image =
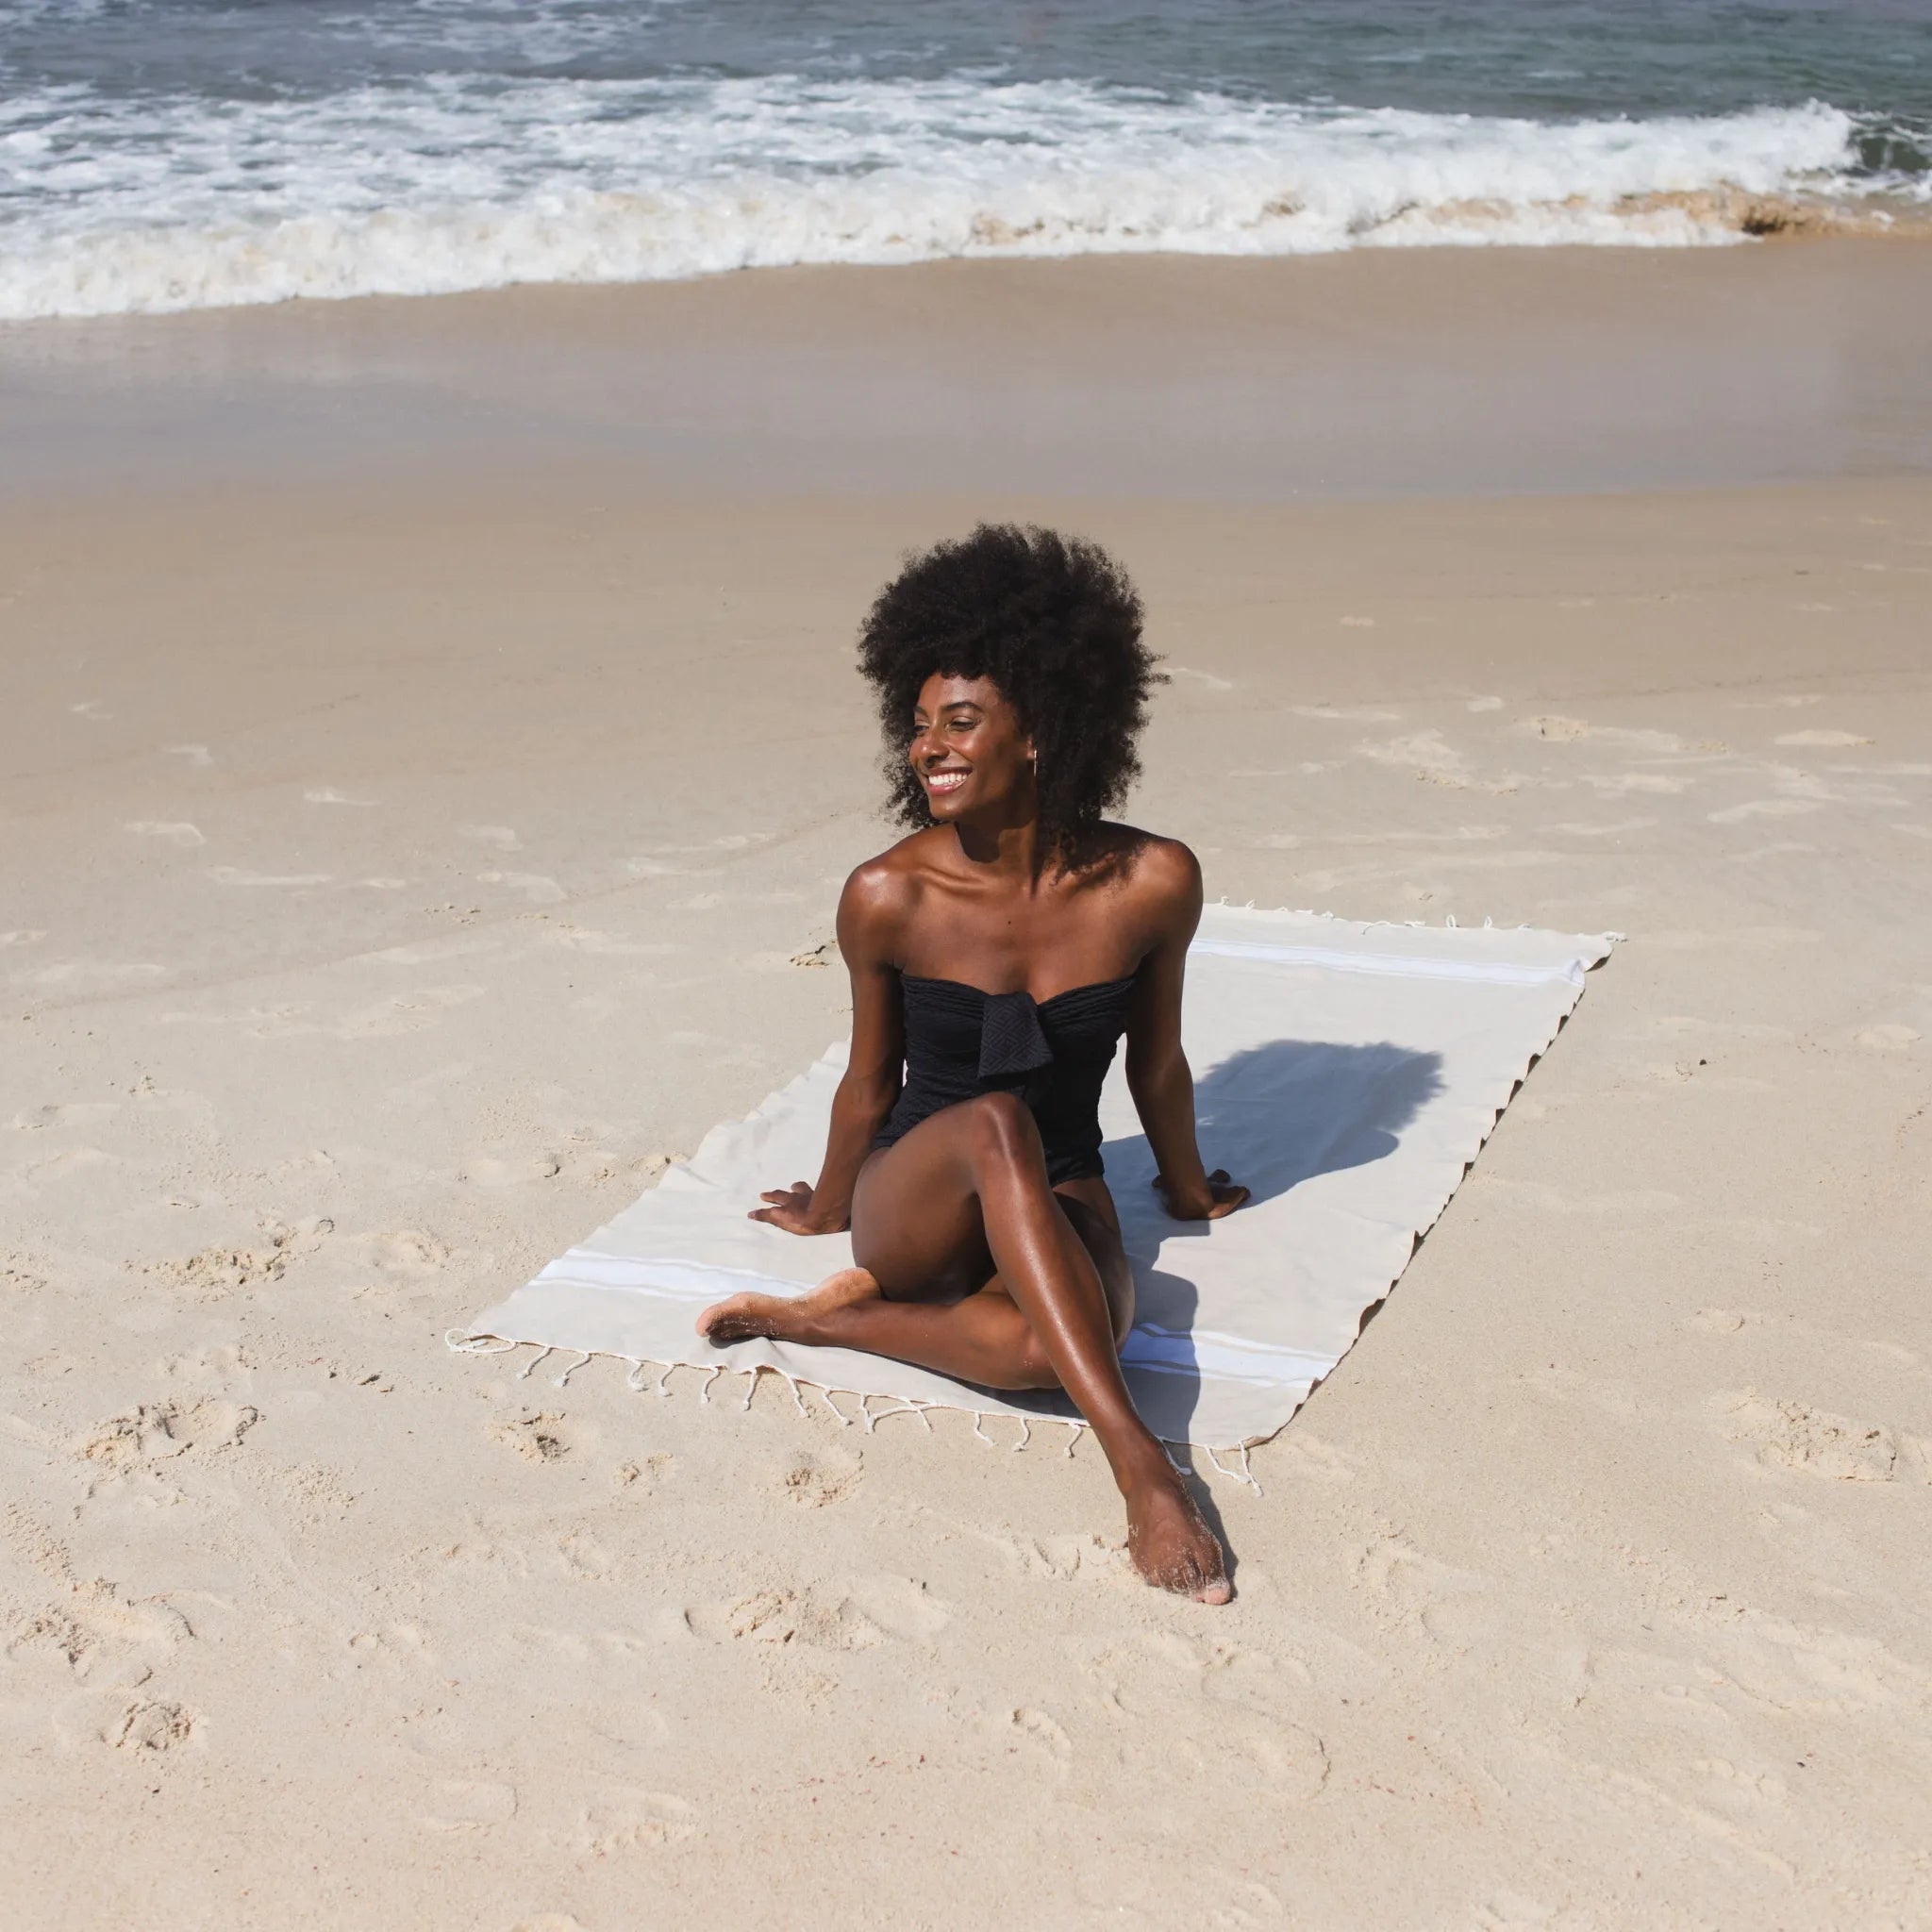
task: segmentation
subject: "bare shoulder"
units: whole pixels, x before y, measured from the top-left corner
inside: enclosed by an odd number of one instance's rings
[[[1203,894],[1202,870],[1194,853],[1182,841],[1122,824],[1108,828],[1116,837],[1114,863],[1120,887],[1149,918],[1160,923],[1166,917],[1192,922],[1198,915]]]
[[[891,955],[896,949],[898,939],[920,902],[930,860],[924,848],[930,830],[913,833],[886,851],[861,863],[848,875],[840,897],[838,919],[841,947],[850,958],[858,948]]]

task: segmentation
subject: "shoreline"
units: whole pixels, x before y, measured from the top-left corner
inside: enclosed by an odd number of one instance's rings
[[[354,475],[362,465],[426,476],[492,464],[608,463],[674,491],[847,495],[982,492],[1250,503],[1713,487],[1932,470],[1932,370],[1917,318],[1932,308],[1932,249],[1830,239],[1693,251],[1384,251],[1272,260],[1124,257],[762,271],[686,282],[397,297],[0,327],[0,378],[12,403],[0,441],[0,495],[86,491],[116,478],[136,484]]]

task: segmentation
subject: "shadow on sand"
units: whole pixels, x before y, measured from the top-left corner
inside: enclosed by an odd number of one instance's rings
[[[1319,1174],[1367,1165],[1392,1153],[1402,1131],[1441,1089],[1441,1056],[1388,1042],[1353,1044],[1284,1039],[1244,1050],[1217,1064],[1196,1082],[1196,1114],[1201,1150],[1209,1168],[1224,1168],[1249,1188],[1255,1204],[1277,1198]],[[1154,1161],[1143,1134],[1108,1141],[1104,1150],[1108,1179],[1121,1211],[1126,1244],[1137,1264],[1137,1321],[1163,1330],[1159,1433],[1173,1441],[1183,1441],[1199,1398],[1200,1381],[1191,1341],[1201,1297],[1187,1267],[1186,1242],[1211,1238],[1211,1224],[1180,1223],[1164,1216],[1152,1191]],[[1197,1482],[1195,1491],[1218,1534],[1223,1531],[1209,1491]],[[1191,1472],[1194,1453],[1182,1447],[1175,1458]],[[1041,1413],[1053,1413],[1064,1398],[1041,1400]]]

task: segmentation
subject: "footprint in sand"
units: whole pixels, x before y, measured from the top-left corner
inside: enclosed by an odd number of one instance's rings
[[[683,1798],[659,1790],[606,1789],[580,1814],[571,1839],[576,1852],[598,1859],[626,1853],[655,1852],[692,1836],[697,1828],[695,1807]]]
[[[1047,1711],[1029,1706],[987,1708],[962,1713],[964,1731],[978,1743],[977,1768],[1001,1774],[1041,1772],[1057,1781],[1065,1779],[1076,1755],[1073,1740],[1061,1724]]]
[[[781,1495],[803,1507],[817,1508],[840,1502],[853,1492],[863,1475],[863,1465],[860,1456],[841,1448],[800,1452],[789,1457],[780,1470],[775,1486]]]
[[[88,1431],[74,1443],[74,1453],[108,1473],[119,1474],[194,1453],[214,1454],[235,1447],[262,1418],[256,1407],[216,1399],[184,1400],[172,1398],[159,1404],[143,1404]]]
[[[369,1265],[382,1275],[407,1281],[419,1281],[441,1273],[450,1264],[455,1252],[449,1244],[429,1232],[410,1229],[385,1229],[369,1237]]]
[[[1697,1670],[1707,1701],[1734,1713],[1737,1701],[1783,1713],[1818,1717],[1878,1709],[1920,1711],[1932,1689],[1932,1677],[1916,1663],[1901,1658],[1872,1639],[1826,1626],[1807,1624],[1721,1599],[1678,1619],[1690,1627],[1704,1654]]]
[[[320,1463],[297,1464],[279,1473],[279,1487],[291,1509],[306,1523],[317,1528],[344,1521],[359,1498],[336,1470]]]
[[[488,1188],[500,1188],[553,1179],[560,1174],[562,1162],[556,1155],[546,1153],[505,1158],[481,1156],[466,1160],[455,1177],[459,1182]]]
[[[489,1573],[502,1582],[521,1582],[530,1574],[530,1561],[527,1550],[521,1543],[498,1537],[487,1524],[475,1524],[469,1537],[444,1546],[437,1552],[441,1561],[455,1568]]]
[[[1932,1480],[1926,1445],[1890,1427],[1833,1414],[1801,1402],[1772,1400],[1749,1391],[1724,1400],[1718,1424],[1726,1439],[1751,1450],[1760,1466],[1840,1481],[1890,1482],[1903,1478]]]
[[[1276,1803],[1306,1803],[1323,1790],[1329,1774],[1329,1757],[1322,1737],[1289,1714],[1300,1708],[1309,1674],[1299,1659],[1196,1641],[1176,1632],[1142,1632],[1102,1648],[1083,1668],[1098,1690],[1101,1708],[1109,1716],[1158,1724],[1174,1760],[1190,1771],[1220,1775],[1253,1767]]]
[[[491,1440],[512,1448],[523,1459],[539,1464],[560,1463],[585,1446],[583,1426],[558,1412],[527,1410],[509,1420],[491,1424],[487,1432]]]
[[[126,1707],[100,1734],[103,1740],[121,1750],[144,1756],[167,1754],[189,1742],[197,1731],[200,1721],[196,1713],[179,1703],[162,1700],[138,1700]]]
[[[690,1607],[683,1615],[687,1629],[708,1641],[747,1641],[782,1646],[796,1643],[811,1648],[846,1652],[874,1648],[888,1641],[888,1633],[846,1592],[808,1588],[802,1591],[773,1586],[717,1606]]]
[[[658,1483],[675,1467],[676,1457],[668,1452],[656,1452],[644,1457],[641,1461],[627,1459],[618,1463],[613,1472],[613,1484],[620,1491]]]
[[[10,1696],[17,1712],[38,1705],[62,1738],[76,1744],[92,1738],[136,1750],[167,1750],[187,1740],[194,1717],[183,1707],[141,1693],[177,1648],[195,1635],[186,1617],[158,1597],[128,1604],[112,1583],[73,1581],[70,1573],[63,1600],[47,1605],[15,1627],[0,1650],[9,1667]],[[65,1552],[49,1540],[42,1568],[66,1568]]]
[[[849,1583],[847,1601],[888,1636],[911,1641],[930,1639],[952,1621],[951,1607],[933,1595],[922,1580],[891,1574],[880,1574],[855,1578]]]
[[[1111,1580],[1128,1583],[1136,1593],[1145,1589],[1130,1566],[1124,1544],[1110,1544],[1097,1533],[1039,1537],[994,1529],[922,1506],[919,1513],[941,1524],[948,1536],[964,1534],[998,1552],[1017,1574],[1041,1581],[1065,1582],[1079,1576],[1083,1581]]]
[[[168,1381],[228,1381],[237,1375],[248,1375],[255,1367],[255,1357],[238,1342],[215,1342],[207,1349],[191,1349],[180,1355],[165,1355],[155,1365],[155,1373]]]
[[[264,1224],[265,1245],[259,1248],[216,1245],[187,1257],[142,1264],[142,1274],[205,1300],[280,1282],[291,1263],[317,1253],[333,1230],[333,1221],[316,1216],[291,1226],[274,1222]]]
[[[595,1537],[586,1530],[578,1529],[565,1536],[558,1545],[558,1556],[563,1573],[573,1580],[590,1582],[608,1581],[614,1574],[615,1561]]]
[[[1357,1579],[1365,1595],[1372,1618],[1384,1628],[1420,1627],[1431,1640],[1460,1651],[1488,1636],[1491,1612],[1480,1601],[1491,1589],[1491,1579],[1439,1561],[1399,1537],[1388,1537],[1365,1547],[1357,1561]]]

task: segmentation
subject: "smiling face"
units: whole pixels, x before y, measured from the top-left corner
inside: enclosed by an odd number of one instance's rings
[[[990,808],[1031,810],[1034,802],[1032,747],[1013,707],[990,679],[934,675],[920,689],[907,758],[924,791],[933,819],[951,822]]]

